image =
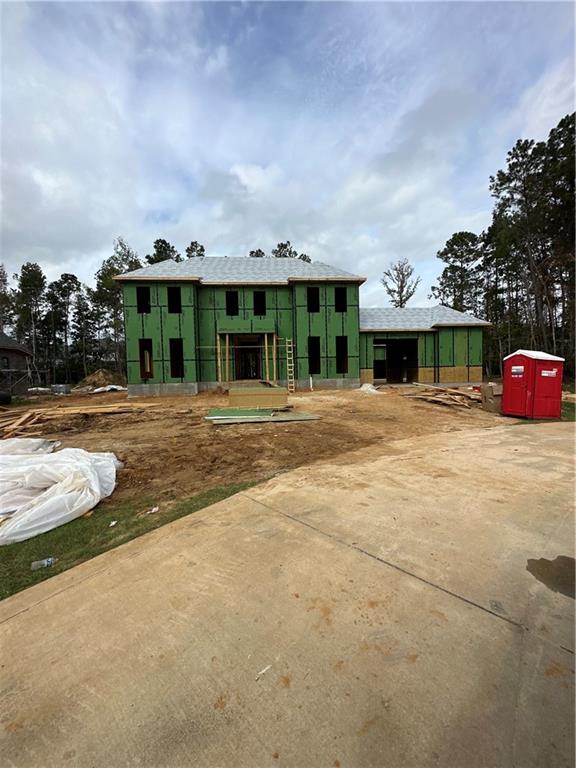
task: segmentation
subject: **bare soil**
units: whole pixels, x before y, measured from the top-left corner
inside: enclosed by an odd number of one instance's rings
[[[113,499],[125,500],[138,496],[157,496],[159,501],[184,497],[219,485],[263,479],[283,471],[327,459],[333,460],[348,451],[374,446],[379,454],[389,452],[392,441],[413,436],[494,426],[502,423],[500,416],[488,413],[475,406],[469,409],[436,405],[401,397],[401,389],[390,388],[374,395],[358,390],[298,393],[289,399],[295,409],[319,415],[322,419],[308,422],[244,424],[216,426],[204,419],[209,409],[228,405],[226,395],[207,394],[164,398],[133,398],[130,402],[154,402],[158,407],[128,414],[65,417],[61,422],[52,422],[43,436],[61,441],[64,447],[79,447],[91,451],[112,451],[123,462]],[[126,393],[109,393],[98,395],[73,395],[60,398],[63,405],[86,405],[121,402],[126,399]]]

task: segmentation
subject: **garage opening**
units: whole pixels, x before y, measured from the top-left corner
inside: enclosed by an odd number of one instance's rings
[[[416,339],[374,339],[374,379],[385,383],[410,383],[418,380],[418,348]]]

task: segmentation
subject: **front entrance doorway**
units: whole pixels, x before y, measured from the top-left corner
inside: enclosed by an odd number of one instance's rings
[[[262,378],[262,350],[261,337],[258,335],[236,335],[234,339],[235,361],[235,380],[258,380]]]

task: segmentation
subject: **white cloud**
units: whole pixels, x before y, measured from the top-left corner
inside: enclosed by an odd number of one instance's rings
[[[439,268],[434,256],[454,230],[481,230],[489,221],[488,175],[501,167],[507,150],[520,134],[542,138],[569,107],[573,97],[562,9],[516,4],[483,10],[479,4],[422,4],[264,4],[104,3],[100,4],[6,4],[3,8],[2,256],[12,273],[26,260],[39,260],[52,279],[65,269],[89,280],[119,234],[145,255],[156,237],[167,237],[182,251],[192,238],[204,243],[209,255],[245,255],[253,247],[269,249],[287,238],[302,252],[368,276],[362,299],[372,306],[385,300],[378,280],[388,260],[406,256],[424,278],[416,300],[423,304]]]
[[[574,57],[569,57],[552,69],[546,72],[531,86],[526,90],[520,102],[519,111],[523,117],[522,138],[532,138],[538,140],[545,140],[549,132],[559,121],[564,116],[574,111],[575,105],[574,82]]]
[[[219,74],[224,71],[225,71],[228,65],[228,52],[226,46],[220,44],[213,52],[208,55],[204,67],[204,71],[208,76]]]

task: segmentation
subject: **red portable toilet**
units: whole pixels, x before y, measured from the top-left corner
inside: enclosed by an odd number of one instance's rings
[[[501,411],[503,415],[519,416],[534,419],[560,418],[561,412],[563,367],[564,359],[544,352],[528,350],[518,350],[504,358],[504,373]]]

